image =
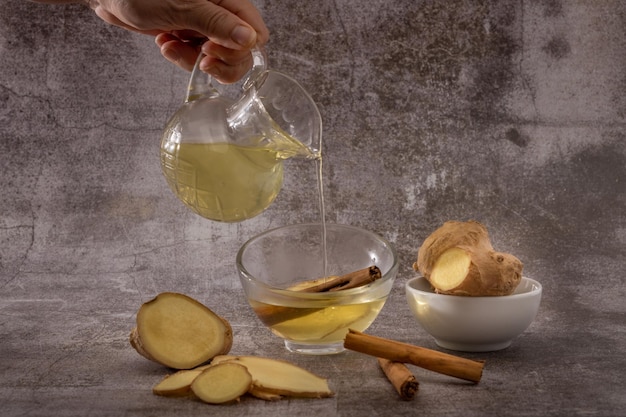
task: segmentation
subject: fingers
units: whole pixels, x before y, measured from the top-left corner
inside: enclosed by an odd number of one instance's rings
[[[209,0],[234,14],[239,18],[248,23],[257,33],[257,43],[264,45],[269,40],[269,32],[260,13],[256,7],[247,0]]]
[[[200,66],[201,70],[210,74],[219,81],[223,83],[232,83],[238,81],[249,71],[252,66],[252,57],[250,51],[242,51],[226,48],[209,40],[201,48],[202,52],[207,56],[201,61]]]
[[[226,48],[211,41],[206,41],[201,47],[196,32],[185,33],[179,31],[174,33],[160,33],[155,38],[155,42],[160,48],[160,52],[167,60],[188,71],[192,70],[200,52],[206,55],[200,63],[200,69],[208,73],[222,83],[233,83],[242,78],[252,67],[252,58],[249,51],[242,51]],[[207,40],[202,37],[202,41]]]
[[[193,68],[200,52],[200,48],[199,43],[187,40],[184,40],[170,33],[160,33],[155,38],[156,44],[160,47],[160,51],[163,57],[183,69],[191,71]]]
[[[264,45],[269,37],[269,33],[258,10],[249,0],[162,0],[156,3],[149,0],[129,0],[125,2],[110,0],[100,0],[95,9],[97,15],[108,23],[141,33],[153,35],[162,55],[171,62],[187,70],[192,70],[200,52],[198,38],[207,43],[203,51],[206,56],[203,60],[200,68],[212,75],[221,82],[228,83],[236,81],[246,74],[252,64],[250,49],[259,44]]]
[[[200,2],[189,8],[185,16],[186,20],[186,26],[204,35],[213,42],[227,48],[238,50],[249,50],[257,43],[264,44],[270,35],[257,9],[249,1],[235,0],[212,0]]]

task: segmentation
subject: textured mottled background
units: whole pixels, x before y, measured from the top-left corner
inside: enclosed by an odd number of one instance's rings
[[[319,220],[314,164],[289,161],[283,192],[263,215],[238,225],[209,222],[187,211],[170,192],[160,172],[158,156],[160,135],[165,122],[183,101],[188,74],[163,60],[152,40],[105,24],[83,6],[47,6],[20,0],[3,0],[0,15],[0,394],[4,416],[104,416],[201,415],[208,412],[224,415],[449,415],[623,415],[626,411],[624,270],[626,266],[626,3],[620,0],[308,1],[269,0],[256,2],[272,34],[268,49],[271,67],[296,77],[318,102],[324,123],[324,180],[327,221],[363,226],[392,240],[401,255],[400,273],[391,297],[369,332],[435,349],[435,343],[413,321],[404,299],[403,284],[414,275],[411,265],[421,241],[445,220],[477,219],[487,225],[497,248],[513,252],[525,262],[525,274],[544,283],[544,296],[537,320],[511,347],[498,353],[464,355],[488,360],[484,380],[474,387],[416,369],[421,389],[415,402],[400,402],[372,360],[353,352],[321,359],[288,354],[253,315],[244,299],[233,265],[236,250],[249,236],[274,226]],[[333,399],[266,403],[249,399],[235,406],[209,408],[197,402],[154,397],[149,389],[166,371],[143,360],[130,349],[126,339],[140,303],[167,289],[184,292],[198,298],[231,321],[235,331],[234,353],[255,353],[292,360],[327,377],[337,394]]]

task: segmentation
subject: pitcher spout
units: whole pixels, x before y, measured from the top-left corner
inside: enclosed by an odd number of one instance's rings
[[[278,159],[300,158],[311,159],[320,158],[319,134],[321,127],[309,120],[305,121],[308,125],[304,127],[300,123],[291,118],[283,111],[279,111],[273,103],[262,96],[255,90],[240,99],[227,110],[228,125],[231,131],[230,137],[235,144],[262,148],[274,151]]]

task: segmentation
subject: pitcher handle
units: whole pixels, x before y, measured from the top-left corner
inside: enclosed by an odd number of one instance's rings
[[[213,84],[213,77],[206,73],[200,70],[199,66],[201,61],[206,55],[200,53],[193,68],[188,86],[185,102],[190,102],[202,97],[216,97],[220,95],[219,90]],[[257,44],[251,51],[253,61],[253,65],[250,71],[248,72],[242,87],[245,90],[249,89],[267,69],[267,60],[264,48]]]

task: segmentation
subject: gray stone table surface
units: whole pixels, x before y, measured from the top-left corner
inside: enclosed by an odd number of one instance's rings
[[[189,74],[163,60],[151,38],[107,25],[82,5],[38,5],[24,0],[3,0],[0,10],[0,398],[2,416],[382,416],[391,415],[538,416],[620,416],[626,414],[626,334],[624,273],[626,251],[626,2],[619,0],[319,1],[256,0],[272,35],[267,48],[271,67],[296,77],[318,102],[324,123],[324,192],[328,221],[364,227],[392,240],[400,256],[400,270],[390,298],[368,333],[440,350],[413,319],[404,298],[404,283],[416,274],[411,267],[422,239],[446,220],[478,219],[488,227],[496,247],[516,254],[525,264],[524,274],[542,282],[545,291],[536,321],[504,351],[458,354],[487,361],[482,381],[475,386],[413,367],[421,387],[414,401],[400,401],[373,359],[352,351],[324,358],[292,354],[256,319],[243,295],[234,266],[235,252],[247,238],[274,226],[319,220],[314,164],[288,161],[282,194],[264,214],[243,223],[227,224],[207,221],[187,210],[168,189],[159,168],[159,139],[166,121],[182,102]],[[140,304],[162,291],[182,291],[202,301],[230,321],[234,330],[233,354],[256,354],[290,360],[327,378],[336,395],[331,399],[267,402],[247,397],[238,404],[214,407],[188,399],[169,399],[153,395],[150,388],[169,371],[136,355],[127,340]]]

